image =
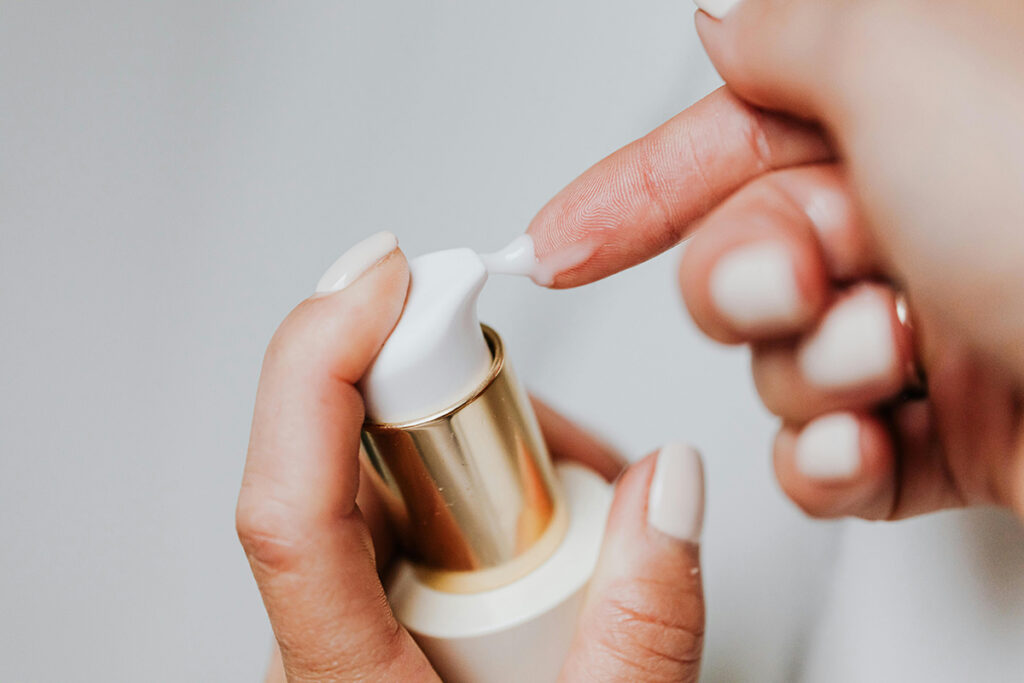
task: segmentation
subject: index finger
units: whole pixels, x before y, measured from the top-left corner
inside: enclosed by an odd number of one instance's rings
[[[590,168],[552,199],[533,219],[528,229],[541,267],[550,275],[550,286],[560,289],[590,283],[640,263],[672,247],[688,235],[697,220],[746,182],[770,170],[828,160],[833,154],[820,129],[794,119],[766,112],[744,103],[723,86],[644,137],[615,152]]]

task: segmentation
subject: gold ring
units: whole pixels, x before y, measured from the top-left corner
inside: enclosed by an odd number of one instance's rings
[[[906,293],[901,290],[896,290],[894,298],[896,316],[907,337],[910,341],[911,355],[906,364],[905,371],[905,383],[902,398],[908,400],[918,400],[927,397],[928,393],[927,379],[926,374],[918,359],[915,333],[910,306]]]

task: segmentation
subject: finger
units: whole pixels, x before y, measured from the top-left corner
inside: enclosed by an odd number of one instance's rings
[[[356,503],[369,530],[374,552],[374,557],[378,573],[382,574],[390,564],[395,552],[395,537],[384,505],[365,466],[360,462],[359,479],[359,484]]]
[[[786,495],[811,516],[826,518],[853,516],[874,520],[895,520],[963,505],[964,501],[949,475],[944,455],[939,450],[930,409],[924,401],[900,405],[888,421],[867,413],[838,412],[820,416],[801,428],[789,425],[781,430],[775,441],[774,459],[777,478]]]
[[[703,222],[685,251],[679,267],[680,290],[695,322],[711,337],[726,344],[792,336],[812,326],[831,295],[832,282],[867,276],[872,270],[872,252],[836,165],[814,165],[773,172],[751,182],[713,211]]]
[[[826,128],[858,187],[860,200],[883,255],[910,289],[919,311],[933,310],[973,343],[1021,375],[1024,359],[1019,343],[1024,325],[1020,316],[1007,316],[1007,292],[1020,292],[1022,270],[1009,263],[1007,255],[1021,252],[1021,232],[1004,228],[1024,221],[1020,201],[1020,136],[1006,135],[1024,116],[1023,99],[1005,94],[1019,91],[1019,68],[1006,68],[1020,53],[1021,5],[998,0],[965,3],[857,2],[850,0],[744,0],[718,22],[700,12],[697,26],[712,60],[737,96],[756,105],[810,117]],[[991,159],[1002,159],[1012,171],[993,172]],[[956,97],[950,97],[951,74],[960,74]],[[971,201],[948,199],[970,195]]]
[[[840,293],[814,328],[794,342],[755,345],[752,359],[753,377],[762,401],[770,411],[788,420],[802,423],[822,413],[836,410],[866,408],[896,396],[904,387],[914,354],[910,332],[897,318],[894,291],[881,284],[860,284]]]
[[[729,87],[746,100],[759,106],[786,111],[809,118],[818,116],[835,101],[832,86],[842,64],[837,64],[847,43],[839,39],[843,29],[853,23],[851,14],[859,4],[842,0],[773,2],[766,0],[746,0],[742,2],[723,0],[696,3],[707,11],[696,14],[697,31],[712,62]]]
[[[599,560],[579,621],[579,627],[562,673],[563,681],[635,681],[639,680],[696,681],[699,674],[704,632],[704,608],[698,546],[703,516],[703,475],[700,455],[686,445],[667,445],[656,456],[651,456],[630,467],[618,483]]]
[[[627,463],[616,450],[593,434],[583,429],[536,397],[531,397],[534,409],[545,440],[554,459],[575,461],[588,467],[601,475],[609,482],[615,480],[621,473]]]
[[[937,340],[930,354],[929,374],[930,402],[947,457],[946,473],[965,504],[992,504],[1010,507],[1020,514],[1024,509],[1021,484],[1024,480],[1024,429],[1022,425],[1022,401],[1019,388],[1012,375],[985,356],[969,350],[951,335],[945,334],[945,344]]]
[[[263,683],[287,683],[287,680],[281,656],[280,649],[275,641],[272,646],[270,662],[268,664],[267,672]]]
[[[763,112],[743,103],[727,90],[721,88],[655,130],[597,163],[552,199],[533,220],[527,232],[532,236],[541,271],[552,286],[561,288],[582,285],[607,276],[655,256],[684,238],[696,220],[749,180],[772,169],[827,160],[832,153],[816,128]]]
[[[793,210],[791,215],[794,223],[806,225],[816,238],[829,276],[833,281],[848,282],[878,274],[880,270],[878,255],[856,206],[853,189],[839,164],[817,164],[778,171],[764,176],[764,183],[770,187],[765,191],[778,193],[781,202],[788,202]]]
[[[285,671],[292,678],[410,678],[430,674],[429,665],[408,634],[398,626],[387,605],[375,568],[369,531],[357,506],[359,432],[363,419],[363,401],[353,385],[369,365],[400,315],[408,285],[408,267],[391,234],[377,234],[347,252],[325,276],[324,288],[345,287],[338,292],[305,300],[286,318],[269,345],[260,378],[249,450],[236,515],[237,527],[279,643]]]
[[[878,419],[862,413],[837,412],[818,417],[798,431],[795,427],[784,427],[775,440],[774,457],[776,476],[786,495],[811,516],[827,518],[854,515],[870,519],[888,519],[892,513],[896,492],[895,458],[887,429]]]

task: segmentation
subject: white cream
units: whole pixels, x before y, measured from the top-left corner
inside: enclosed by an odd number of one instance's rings
[[[557,251],[545,255],[544,260],[538,259],[531,276],[536,284],[547,287],[552,285],[558,275],[580,265],[592,256],[597,246],[597,240],[592,238],[577,241],[563,247]]]
[[[551,286],[558,275],[579,265],[592,256],[597,246],[597,239],[581,239],[545,256],[542,260],[536,256],[535,246],[531,236],[526,234],[518,237],[501,250],[480,256],[490,272],[530,277],[536,284],[546,287]]]
[[[498,273],[516,275],[528,277],[533,277],[538,264],[532,239],[530,235],[524,234],[515,239],[499,251],[479,256],[490,273]]]

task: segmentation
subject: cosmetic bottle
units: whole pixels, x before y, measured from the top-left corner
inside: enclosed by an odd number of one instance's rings
[[[384,504],[404,552],[384,584],[396,617],[409,630],[443,679],[452,682],[555,681],[572,640],[586,585],[595,567],[611,497],[611,488],[599,475],[577,464],[552,464],[529,400],[515,376],[500,336],[477,320],[477,298],[489,274],[480,257],[468,248],[430,254],[410,261],[411,285],[403,315],[360,385],[368,409],[362,435],[362,458]]]

